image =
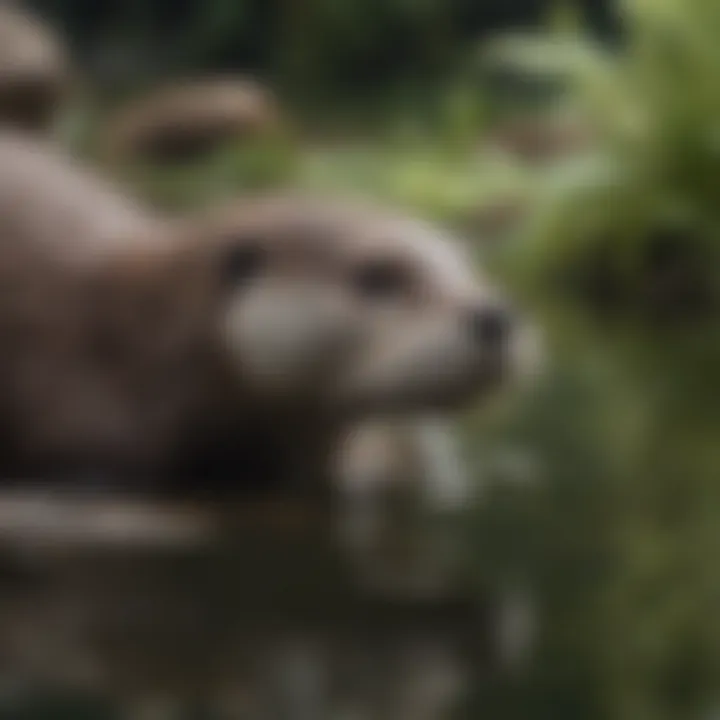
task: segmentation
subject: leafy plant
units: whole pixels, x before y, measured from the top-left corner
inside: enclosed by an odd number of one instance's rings
[[[720,684],[720,625],[713,616],[720,580],[717,569],[720,459],[716,440],[720,422],[718,299],[720,260],[720,208],[716,198],[720,164],[717,139],[720,126],[720,5],[712,0],[619,0],[617,5],[625,24],[623,47],[612,51],[600,46],[579,27],[566,24],[536,35],[506,38],[488,48],[488,58],[527,73],[561,81],[561,101],[584,118],[596,138],[582,153],[544,169],[544,182],[534,185],[533,212],[506,255],[509,277],[543,309],[549,332],[559,344],[559,355],[576,369],[585,363],[593,390],[560,407],[558,394],[551,394],[553,408],[531,423],[528,441],[544,460],[552,510],[539,522],[545,547],[533,544],[534,573],[553,575],[537,585],[545,628],[532,672],[502,698],[520,706],[517,717],[587,717],[660,720],[711,717]],[[577,425],[590,417],[595,424],[574,437]],[[562,413],[573,419],[571,427],[562,428]],[[566,576],[552,572],[566,566]]]
[[[621,315],[638,311],[643,317],[672,313],[684,320],[701,310],[714,309],[717,299],[720,219],[716,197],[720,160],[720,47],[716,42],[720,19],[720,5],[709,0],[619,0],[619,9],[626,24],[623,48],[610,52],[576,28],[563,27],[537,36],[510,36],[488,48],[488,59],[526,73],[561,80],[564,91],[562,98],[592,127],[595,140],[585,153],[548,170],[547,182],[539,186],[536,208],[515,259],[525,281],[567,285],[576,298],[583,298],[596,309],[621,308]]]

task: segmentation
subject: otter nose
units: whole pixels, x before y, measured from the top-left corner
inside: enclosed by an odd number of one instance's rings
[[[511,312],[507,307],[499,305],[480,305],[468,311],[466,317],[466,327],[471,337],[475,342],[496,347],[503,345],[508,340],[512,327],[513,322]]]

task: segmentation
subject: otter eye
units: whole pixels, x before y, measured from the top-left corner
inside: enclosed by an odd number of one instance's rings
[[[404,267],[395,262],[383,261],[376,261],[363,266],[356,271],[353,280],[355,289],[362,297],[374,300],[389,300],[401,295],[407,288],[408,277]]]
[[[229,286],[241,285],[251,281],[261,274],[265,267],[267,258],[263,248],[255,244],[243,244],[230,249],[224,257],[221,269],[224,283]]]

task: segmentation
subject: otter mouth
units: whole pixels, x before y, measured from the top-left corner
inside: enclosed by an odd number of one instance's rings
[[[502,390],[510,380],[511,370],[507,362],[499,358],[494,361],[485,363],[482,368],[470,377],[459,378],[455,383],[445,381],[434,384],[399,386],[385,388],[381,386],[350,389],[343,396],[343,409],[351,416],[365,419],[375,417],[410,417],[430,412],[435,413],[450,414],[461,412],[474,404]]]
[[[516,341],[514,332],[480,340],[458,333],[454,326],[438,322],[400,329],[394,338],[387,338],[365,349],[362,357],[343,373],[333,391],[342,407],[355,415],[414,414],[425,412],[461,410],[505,385],[516,373]]]

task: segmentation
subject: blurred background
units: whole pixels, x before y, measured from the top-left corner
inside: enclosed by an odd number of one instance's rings
[[[472,413],[460,423],[464,449],[481,493],[462,518],[463,543],[468,590],[491,609],[483,629],[492,650],[462,659],[468,681],[451,717],[544,720],[709,720],[720,715],[720,355],[717,302],[720,240],[720,7],[717,0],[298,0],[38,0],[27,4],[63,36],[82,75],[73,107],[61,130],[78,152],[103,158],[102,126],[118,105],[164,82],[221,71],[250,77],[271,94],[282,122],[259,122],[250,137],[230,137],[210,152],[169,165],[158,162],[121,163],[113,169],[159,207],[182,208],[251,188],[291,186],[365,193],[461,231],[475,254],[530,311],[546,336],[548,360],[539,381],[496,406]],[[80,718],[85,708],[54,703],[27,716]],[[87,717],[106,717],[105,711],[87,709]]]

